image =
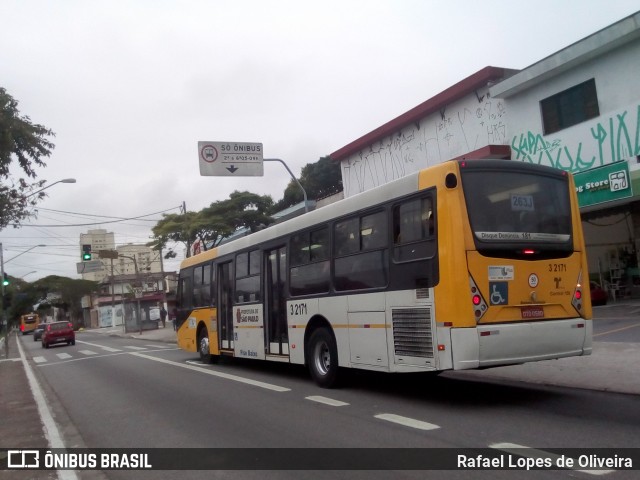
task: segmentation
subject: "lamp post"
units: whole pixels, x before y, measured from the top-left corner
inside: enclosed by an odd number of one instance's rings
[[[44,190],[49,188],[54,185],[58,183],[76,183],[76,179],[74,178],[67,178],[52,183],[40,189],[25,196],[25,198],[28,198],[39,193]]]
[[[3,262],[5,263],[5,264],[24,254],[25,254],[34,249],[40,247],[45,247],[48,245],[41,244],[39,245],[35,245],[13,257]],[[32,273],[34,272],[29,272]]]

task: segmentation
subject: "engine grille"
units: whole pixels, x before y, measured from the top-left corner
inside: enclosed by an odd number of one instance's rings
[[[412,308],[410,309],[393,309],[392,314],[394,345],[395,354],[405,356],[432,358],[434,354],[433,343],[433,337],[430,308]]]

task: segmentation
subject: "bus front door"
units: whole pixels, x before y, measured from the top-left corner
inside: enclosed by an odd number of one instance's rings
[[[220,336],[220,343],[219,348],[222,350],[230,350],[234,348],[233,313],[233,301],[232,290],[233,292],[232,262],[222,264],[218,265],[218,296],[219,302],[217,311],[218,313],[218,321]]]
[[[266,252],[265,285],[266,285],[265,300],[265,311],[267,323],[266,330],[267,352],[271,355],[289,355],[287,319],[285,296],[286,260],[286,247],[280,247]]]

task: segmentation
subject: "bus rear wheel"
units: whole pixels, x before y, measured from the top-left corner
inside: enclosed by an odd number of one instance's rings
[[[318,386],[325,388],[331,388],[337,386],[338,368],[338,358],[336,342],[330,331],[326,328],[319,328],[313,332],[309,339],[307,350],[307,361],[310,374]]]

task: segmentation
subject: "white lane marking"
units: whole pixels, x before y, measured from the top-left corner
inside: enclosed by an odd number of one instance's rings
[[[183,368],[234,381],[247,384],[274,391],[281,392],[290,391],[289,388],[279,386],[246,378],[220,372],[208,368],[204,368],[173,361],[155,357],[137,352],[133,352],[130,354],[151,360]]]
[[[168,349],[173,348],[169,345],[156,345],[148,344],[144,346],[146,347],[160,349]]]
[[[76,340],[76,342],[84,345],[88,345],[94,347],[99,348],[108,352],[118,352],[122,351],[122,350],[114,348],[88,342]]]
[[[44,394],[41,389],[31,367],[27,361],[20,341],[17,341],[18,347],[29,385],[36,403],[41,420],[43,424],[43,432],[51,448],[65,448],[62,438],[46,401]],[[78,477],[73,470],[57,470],[59,480],[78,480]]]
[[[62,360],[72,358],[72,356],[70,354],[66,353],[60,353],[55,355]]]
[[[555,465],[560,456],[559,455],[525,446],[512,443],[495,443],[488,446],[491,448],[507,452],[516,455],[534,459],[539,458],[551,458]],[[572,468],[573,470],[593,475],[605,475],[613,472],[616,470],[586,470],[578,468]],[[574,459],[574,465],[578,464],[577,459]]]
[[[147,350],[147,348],[146,347],[130,346],[124,346],[124,348],[137,351],[143,350]]]
[[[409,427],[422,430],[432,430],[440,428],[440,426],[433,424],[414,419],[393,414],[378,414],[373,417],[383,420],[388,421]]]
[[[338,407],[343,406],[347,406],[350,404],[345,402],[344,402],[326,397],[320,396],[308,396],[310,397],[306,397],[306,399],[312,401],[324,404],[326,405]]]
[[[48,361],[43,357],[41,356],[36,356],[38,357],[33,357],[33,361],[36,363],[44,363]]]
[[[83,353],[81,354],[89,356],[93,355],[97,355],[97,353],[93,351],[89,350],[79,350],[79,353]]]

